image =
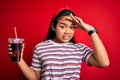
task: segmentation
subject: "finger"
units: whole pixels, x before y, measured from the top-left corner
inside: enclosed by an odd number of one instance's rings
[[[74,17],[81,23],[84,21],[80,18],[76,16]]]
[[[13,52],[8,52],[9,55],[13,54],[11,53]]]
[[[23,49],[25,47],[25,43],[23,43],[22,45]]]
[[[83,29],[82,24],[83,23],[82,19],[76,16],[73,16],[71,13],[70,15],[74,21],[79,27],[80,29],[84,31],[84,27]]]
[[[12,51],[12,48],[8,48],[7,51],[10,52]]]
[[[83,26],[84,23],[82,19],[76,16],[75,15],[75,19],[79,21],[79,25],[78,23],[80,29],[83,31],[86,31],[84,27]]]
[[[8,44],[8,47],[11,47],[11,44]]]
[[[9,57],[11,57],[12,56],[12,52],[8,52]]]
[[[25,45],[23,42],[22,47],[22,53],[24,51]]]
[[[22,45],[21,57],[23,57],[23,53],[25,46],[24,42]]]
[[[70,15],[74,22],[78,24],[79,23],[81,22],[77,19],[76,18],[76,17],[71,14]]]

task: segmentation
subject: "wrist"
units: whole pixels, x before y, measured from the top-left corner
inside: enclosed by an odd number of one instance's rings
[[[86,23],[84,23],[83,28],[84,28],[86,32],[88,32],[94,29],[95,28],[90,25]]]
[[[93,29],[89,31],[88,32],[89,37],[90,36],[94,33],[98,33],[97,29],[95,28]]]
[[[16,63],[18,64],[22,63],[24,61],[22,57],[21,57],[20,61]]]

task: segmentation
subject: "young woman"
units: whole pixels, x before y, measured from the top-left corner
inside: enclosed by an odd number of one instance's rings
[[[81,64],[84,60],[87,64],[87,65],[101,67],[105,67],[109,66],[109,59],[105,48],[97,33],[97,30],[93,27],[90,25],[89,25],[82,21],[82,19],[81,19],[75,15],[73,11],[68,9],[64,9],[58,13],[51,21],[49,29],[46,40],[42,42],[37,44],[35,47],[34,53],[33,54],[32,63],[30,67],[28,66],[22,56],[20,62],[17,63],[20,68],[27,79],[32,80],[79,80],[80,78],[80,74]],[[75,42],[74,39],[75,28],[78,28],[83,31],[88,32],[89,36],[91,39],[93,47],[93,50],[84,44]]]

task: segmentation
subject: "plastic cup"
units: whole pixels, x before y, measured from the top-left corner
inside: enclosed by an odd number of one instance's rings
[[[9,47],[12,49],[11,53],[12,51],[11,57],[10,55],[11,61],[15,62],[19,62],[21,57],[22,46],[24,39],[20,38],[8,38],[8,41],[11,46]]]

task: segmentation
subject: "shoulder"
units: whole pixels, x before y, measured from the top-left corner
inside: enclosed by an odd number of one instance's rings
[[[36,48],[47,46],[51,44],[50,41],[51,40],[44,40],[46,41],[39,42],[39,43],[35,45],[35,49]]]
[[[75,46],[80,48],[81,47],[86,47],[87,45],[83,43],[76,43],[74,44]]]
[[[69,44],[69,47],[74,48],[72,49],[83,50],[85,48],[87,48],[87,46],[83,43],[73,43]]]

